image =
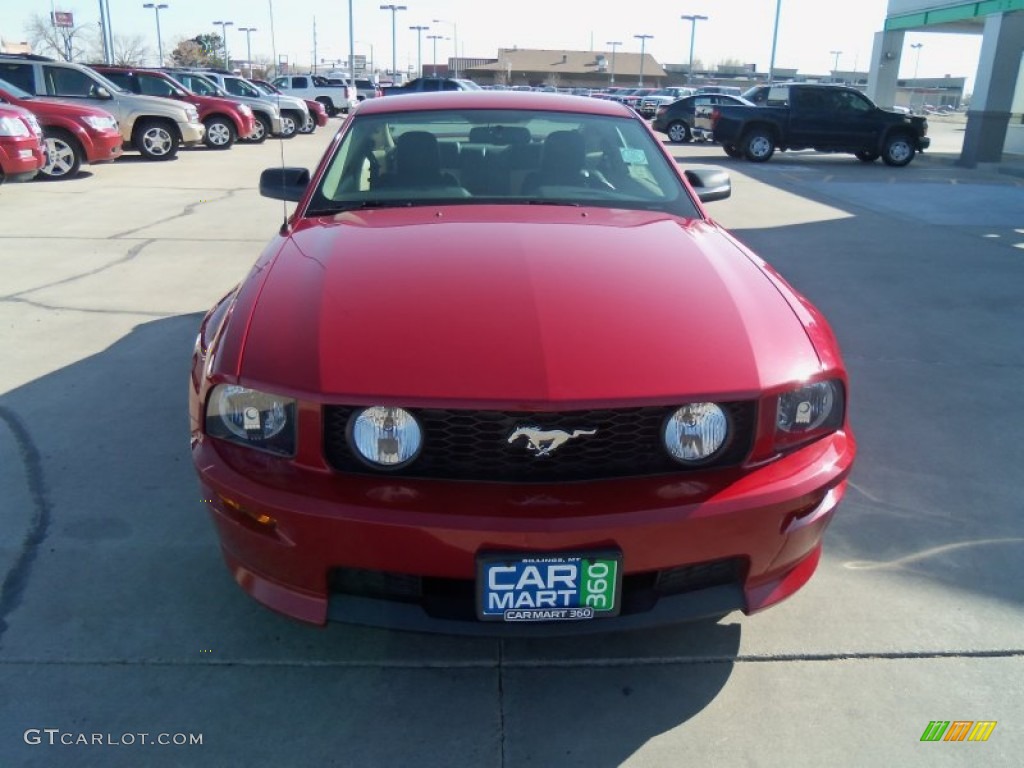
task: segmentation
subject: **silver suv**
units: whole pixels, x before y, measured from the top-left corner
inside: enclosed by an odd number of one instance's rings
[[[309,112],[304,100],[293,96],[283,95],[275,95],[272,100],[279,108],[281,117],[281,124],[280,135],[285,138],[292,138],[297,132],[309,120]],[[232,98],[240,99],[247,98],[269,98],[252,83],[240,76],[213,71],[205,71],[201,73],[214,82]]]
[[[202,142],[205,130],[195,107],[149,96],[133,94],[119,87],[98,73],[78,64],[53,60],[46,57],[26,54],[2,54],[0,58],[0,77],[33,94],[75,104],[85,104],[100,108],[110,113],[117,119],[125,147],[137,149],[145,158],[152,160],[167,160],[173,158],[181,145],[192,146]]]

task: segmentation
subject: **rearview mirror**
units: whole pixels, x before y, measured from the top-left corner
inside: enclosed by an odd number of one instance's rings
[[[311,179],[309,169],[293,167],[279,167],[266,169],[261,173],[259,187],[260,194],[265,197],[287,201],[297,202],[301,200]]]
[[[727,172],[716,169],[685,170],[685,176],[702,203],[706,203],[726,199],[731,196],[731,181]]]

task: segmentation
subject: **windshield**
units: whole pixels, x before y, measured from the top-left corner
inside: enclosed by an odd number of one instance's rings
[[[89,77],[100,83],[104,87],[108,89],[112,93],[130,94],[130,91],[122,87],[117,85],[100,73],[94,70],[87,70]]]
[[[698,213],[676,170],[639,119],[577,113],[524,110],[442,110],[356,116],[333,155],[309,206],[308,216],[369,207],[475,203],[575,205],[654,210],[691,218]]]
[[[31,99],[35,98],[33,95],[19,87],[1,78],[0,79],[0,88],[6,91],[15,98],[22,99]]]

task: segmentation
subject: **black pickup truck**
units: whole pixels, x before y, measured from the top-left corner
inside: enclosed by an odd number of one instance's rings
[[[702,117],[709,119],[713,141],[722,145],[726,153],[732,157],[743,156],[754,162],[765,162],[778,150],[812,149],[827,152],[853,153],[862,162],[873,162],[880,157],[890,166],[906,166],[920,152],[929,146],[926,118],[882,110],[855,88],[836,85],[802,84],[772,85],[764,106],[721,105],[710,110],[710,115],[697,115],[698,126]]]

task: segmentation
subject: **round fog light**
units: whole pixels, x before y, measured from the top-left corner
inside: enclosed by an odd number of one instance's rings
[[[413,460],[418,455],[422,442],[422,432],[418,423],[412,414],[401,408],[377,406],[364,409],[356,413],[351,423],[351,441],[358,455],[373,466],[384,468],[397,468]]]
[[[707,460],[716,454],[724,444],[728,433],[728,419],[723,409],[714,403],[694,403],[680,407],[667,421],[663,431],[663,437],[666,448],[673,458],[683,463],[699,463]]]

